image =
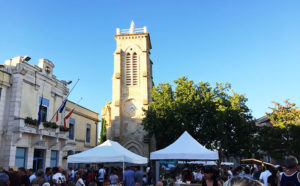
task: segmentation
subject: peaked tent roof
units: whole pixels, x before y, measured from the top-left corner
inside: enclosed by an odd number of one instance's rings
[[[176,160],[218,160],[218,152],[212,151],[207,149],[199,143],[186,131],[176,140],[176,141],[167,147],[163,149],[153,152],[150,155],[150,159],[153,160],[165,160],[169,159]]]
[[[148,160],[147,158],[143,157],[132,152],[128,150],[122,146],[117,142],[109,140],[108,140],[103,143],[93,148],[77,154],[71,155],[67,158],[68,163],[103,163],[118,162],[122,162],[136,164],[147,164]]]

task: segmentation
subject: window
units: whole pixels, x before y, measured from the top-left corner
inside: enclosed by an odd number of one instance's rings
[[[91,125],[89,124],[87,124],[86,129],[86,142],[89,143],[90,143],[90,137],[91,129]]]
[[[41,114],[42,122],[48,121],[47,120],[47,116],[49,105],[49,100],[45,98],[43,98],[41,109]],[[39,105],[41,101],[41,97],[39,97]]]
[[[132,54],[132,55],[129,53],[126,54],[125,63],[125,68],[126,80],[126,85],[138,85],[139,76],[138,55],[135,53]]]
[[[131,65],[131,56],[128,52],[126,55],[126,61],[125,65],[126,73],[126,85],[131,85],[131,73],[132,75],[131,70],[132,72]]]
[[[33,160],[33,169],[35,173],[38,169],[44,169],[45,161],[45,150],[43,149],[34,149]]]
[[[50,167],[56,167],[57,166],[58,158],[58,151],[54,150],[51,151],[50,163]]]
[[[69,139],[72,139],[73,141],[74,137],[74,130],[75,120],[73,119],[69,119]]]
[[[133,85],[138,85],[138,62],[137,55],[135,52],[133,55],[132,65],[133,73],[132,77],[133,81]]]
[[[41,106],[41,118],[42,120],[40,121],[44,122],[47,121],[47,107],[43,106]]]
[[[0,99],[1,101],[2,89],[2,88],[0,88]]]
[[[25,167],[26,153],[26,148],[17,147],[16,149],[15,164],[16,167]]]

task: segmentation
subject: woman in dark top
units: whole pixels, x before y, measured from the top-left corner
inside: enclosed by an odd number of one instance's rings
[[[278,180],[277,176],[278,170],[275,168],[271,168],[271,170],[270,170],[272,175],[268,177],[268,186],[277,186],[278,182]]]
[[[29,186],[30,184],[29,178],[26,174],[26,172],[25,168],[21,167],[23,168],[20,168],[18,169],[18,173],[21,179],[21,181],[20,186]]]
[[[212,167],[206,167],[205,170],[205,175],[203,180],[202,181],[202,186],[221,186],[222,184],[217,180],[217,176],[216,169],[215,169]]]
[[[271,168],[270,172],[271,170],[271,176],[269,176],[267,182],[268,180],[268,186],[277,186],[278,184],[278,180],[277,176],[278,170],[275,168]]]

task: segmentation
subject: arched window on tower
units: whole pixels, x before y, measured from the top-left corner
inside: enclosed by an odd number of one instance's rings
[[[138,57],[136,53],[133,53],[132,62],[132,70],[133,74],[132,72],[133,85],[138,85],[139,74],[138,65]]]
[[[131,56],[128,52],[126,55],[125,63],[126,77],[126,85],[131,85],[132,75],[132,69],[131,60]]]

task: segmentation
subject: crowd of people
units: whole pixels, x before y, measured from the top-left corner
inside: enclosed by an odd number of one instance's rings
[[[236,182],[241,182],[240,186],[244,185],[263,186],[261,185],[270,186],[300,186],[300,174],[298,165],[298,161],[295,157],[291,156],[286,159],[286,166],[271,166],[255,165],[239,166],[234,169],[233,167],[223,166],[220,168],[210,166],[206,167],[196,167],[193,172],[192,167],[185,168],[181,171],[177,172],[176,176],[174,180],[174,185],[180,185],[183,183],[193,183],[200,184],[203,186],[220,186],[224,185],[226,186],[231,185]],[[166,181],[164,185],[172,183],[172,179]]]
[[[74,169],[65,170],[60,167],[46,168],[45,171],[40,169],[35,172],[31,169],[26,170],[26,169],[22,167],[15,170],[11,168],[7,171],[0,167],[0,186],[82,186],[89,185],[93,183],[96,183],[95,179],[95,171],[90,170],[86,171],[84,169],[72,170]]]
[[[12,168],[8,169],[7,171],[0,167],[0,186],[102,186],[117,185],[140,186],[147,185],[147,181],[146,176],[142,170],[138,167],[128,167],[124,173],[124,177],[122,168],[105,168],[101,165],[99,169],[86,169],[81,168],[74,170],[71,167],[69,170],[65,170],[60,167],[46,168],[45,171],[40,169],[35,172],[31,169],[26,170],[26,169],[22,167],[15,170]]]
[[[182,169],[176,169],[177,172],[175,177],[154,184],[154,179],[151,168],[147,167],[145,171],[141,170],[140,167],[127,167],[123,175],[123,168],[105,168],[101,165],[99,169],[89,169],[85,170],[81,168],[74,170],[71,168],[68,170],[64,170],[60,167],[46,168],[45,171],[39,169],[35,172],[31,169],[19,168],[15,171],[12,167],[7,171],[0,167],[0,186],[110,186],[108,185],[115,186],[119,185],[130,186],[146,186],[155,185],[159,186],[174,185],[191,184],[195,183],[204,186],[247,186],[300,186],[300,173],[298,170],[298,161],[295,157],[291,156],[286,159],[286,163],[285,167],[275,166],[276,167],[269,166],[265,167],[262,165],[255,165],[239,166],[235,168],[224,166],[220,168],[210,166],[204,167],[186,167]]]

